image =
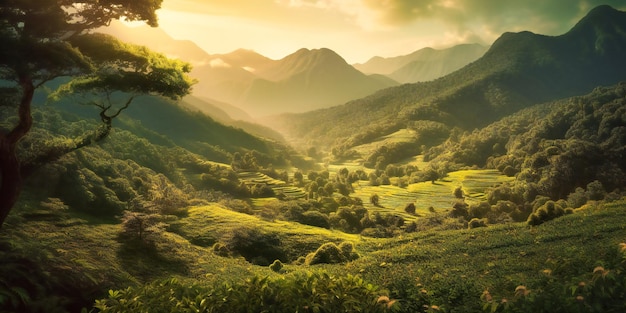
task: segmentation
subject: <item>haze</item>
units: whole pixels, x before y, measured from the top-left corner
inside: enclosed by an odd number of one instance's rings
[[[332,49],[341,55],[350,63],[364,62],[373,56],[394,56],[407,54],[423,47],[446,48],[462,43],[478,43],[489,46],[502,32],[528,30],[540,34],[557,35],[566,31],[591,8],[600,4],[608,4],[618,9],[626,9],[626,4],[620,0],[598,0],[578,1],[562,0],[500,1],[478,0],[431,0],[427,1],[399,0],[380,1],[374,0],[259,0],[253,1],[235,0],[231,1],[211,0],[166,0],[159,12],[160,27],[174,38],[191,40],[210,53],[225,53],[241,48],[250,49],[274,59],[279,59],[303,47],[311,49],[325,47]]]

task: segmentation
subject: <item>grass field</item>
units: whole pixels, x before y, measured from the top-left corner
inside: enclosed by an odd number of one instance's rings
[[[306,194],[304,190],[298,187],[290,186],[284,181],[272,178],[262,173],[256,172],[242,172],[238,174],[239,179],[247,185],[261,184],[265,184],[269,186],[276,194],[281,194],[285,195],[289,199],[297,199],[305,197]],[[253,199],[253,203],[256,205],[259,204],[264,203],[265,200]]]
[[[393,143],[409,142],[413,142],[416,136],[416,132],[412,130],[406,129],[401,129],[391,134],[387,135],[381,137],[376,140],[366,144],[356,146],[351,149],[354,150],[362,156],[366,156],[370,154],[380,146],[387,145]]]
[[[525,223],[513,223],[466,230],[426,231],[386,239],[370,238],[283,221],[269,221],[229,210],[217,204],[190,208],[188,215],[171,222],[170,231],[165,232],[155,250],[131,246],[118,238],[122,225],[92,219],[76,224],[55,224],[48,221],[24,220],[14,217],[3,231],[0,241],[15,254],[27,256],[40,266],[47,282],[67,284],[83,289],[96,297],[105,296],[93,288],[120,288],[153,280],[177,277],[203,283],[241,282],[255,275],[281,277],[264,266],[254,266],[239,257],[220,257],[212,251],[210,244],[221,240],[238,228],[251,228],[277,236],[281,246],[293,257],[307,255],[325,242],[353,242],[360,258],[343,264],[310,266],[287,264],[283,273],[290,273],[322,270],[335,275],[355,274],[392,292],[399,297],[411,297],[421,292],[447,312],[481,312],[480,294],[487,289],[494,297],[513,297],[516,286],[523,285],[532,290],[546,289],[551,284],[576,284],[581,280],[589,278],[595,266],[602,265],[611,270],[620,242],[626,241],[626,200],[605,204],[589,204],[571,214],[532,228]],[[12,258],[2,250],[3,266],[10,266]],[[30,281],[38,279],[33,272],[29,272]],[[441,183],[437,188],[451,188]],[[465,178],[477,173],[467,172]]]
[[[449,173],[447,177],[434,183],[426,182],[411,184],[404,188],[391,185],[372,186],[366,181],[361,181],[355,185],[355,192],[353,196],[361,198],[368,209],[381,212],[398,214],[410,220],[415,217],[404,212],[404,207],[408,204],[413,202],[416,206],[416,212],[420,215],[429,214],[428,207],[433,207],[437,211],[450,209],[456,200],[453,194],[455,188],[462,187],[466,196],[466,201],[470,203],[485,200],[485,189],[513,179],[495,170],[464,170]],[[376,193],[380,199],[380,207],[375,206],[369,203],[369,197]]]

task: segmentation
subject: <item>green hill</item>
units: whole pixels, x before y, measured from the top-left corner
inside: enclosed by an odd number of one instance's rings
[[[372,139],[372,134],[385,135],[406,127],[411,121],[430,120],[441,122],[449,126],[469,130],[486,125],[520,109],[538,103],[586,93],[598,86],[614,84],[626,78],[623,70],[626,66],[623,56],[626,48],[626,13],[604,5],[593,10],[566,34],[554,37],[538,35],[529,32],[505,33],[496,41],[482,58],[451,74],[431,82],[404,85],[383,90],[364,98],[352,101],[340,106],[302,114],[280,116],[272,119],[272,124],[298,142],[327,146],[333,144],[340,150],[346,150],[354,146],[365,143]]]

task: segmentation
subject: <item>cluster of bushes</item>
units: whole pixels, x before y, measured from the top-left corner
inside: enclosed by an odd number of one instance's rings
[[[512,222],[527,222],[530,226],[535,226],[564,215],[573,213],[575,209],[579,208],[590,201],[615,201],[623,196],[617,192],[606,192],[601,182],[592,180],[585,188],[578,187],[564,199],[554,200],[541,194],[530,186],[522,186],[518,184],[504,183],[487,191],[487,201],[482,201],[478,203],[467,204],[462,197],[457,196],[457,200],[449,214],[453,217],[460,217],[471,222],[469,227],[478,227],[490,224]],[[462,194],[462,189],[457,188],[455,194]]]
[[[338,246],[334,243],[326,243],[322,245],[314,252],[307,255],[304,261],[307,265],[324,264],[333,264],[342,263],[356,259],[360,256],[354,251],[354,245],[349,242],[341,242]]]
[[[425,160],[433,160],[438,163],[448,164],[449,168],[472,166],[494,168],[509,176],[517,176],[514,183],[491,192],[489,204],[503,209],[513,220],[522,221],[529,219],[530,224],[537,224],[561,215],[581,206],[589,200],[614,199],[626,186],[626,163],[622,157],[626,140],[624,84],[612,87],[598,88],[586,96],[567,99],[528,108],[479,130],[463,134],[453,131],[449,139],[442,145],[429,149],[425,154]],[[513,202],[516,206],[511,212],[509,204],[498,205],[500,200]],[[545,198],[555,201],[544,207]]]
[[[244,258],[249,262],[256,265],[267,266],[271,264],[274,260],[278,260],[282,262],[289,262],[287,253],[281,243],[281,241],[277,234],[264,231],[251,227],[242,226],[234,229],[226,233],[220,242],[213,244],[213,250],[217,255],[224,256],[240,256]]]
[[[614,268],[608,269],[602,266],[598,266],[593,269],[592,273],[588,274],[576,281],[567,282],[554,278],[548,271],[540,288],[530,289],[523,285],[517,286],[511,299],[498,300],[486,290],[481,297],[484,312],[499,312],[503,313],[514,312],[598,312],[626,312],[626,243],[620,243],[619,252],[614,263]]]
[[[256,276],[245,281],[211,286],[182,282],[175,279],[119,290],[111,290],[106,298],[97,300],[93,307],[104,313],[127,312],[201,312],[205,313],[216,312],[337,312],[391,312],[397,304],[387,296],[386,292],[356,276],[332,276],[323,272],[313,273],[293,274],[278,278]]]

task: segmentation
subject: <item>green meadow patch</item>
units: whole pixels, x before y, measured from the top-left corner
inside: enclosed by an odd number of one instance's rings
[[[407,129],[401,129],[397,131],[388,135],[382,136],[373,141],[366,144],[359,145],[351,148],[362,156],[366,156],[371,154],[377,149],[382,146],[397,143],[401,143],[414,142],[416,138],[417,133],[413,130]]]
[[[468,202],[486,200],[484,190],[513,179],[502,174],[496,170],[462,170],[449,173],[444,179],[434,182],[424,182],[411,184],[404,188],[392,185],[370,186],[367,181],[361,181],[354,185],[355,193],[351,195],[362,199],[366,208],[376,211],[401,215],[409,220],[416,217],[406,213],[403,208],[410,203],[414,203],[416,207],[416,214],[421,215],[429,214],[429,208],[431,207],[438,211],[451,209],[456,199],[453,194],[454,189],[462,186]],[[373,194],[379,195],[380,205],[375,206],[368,202]]]
[[[298,187],[293,186],[289,186],[286,182],[281,180],[275,179],[269,176],[259,172],[242,172],[238,174],[239,179],[249,186],[260,184],[264,184],[268,186],[273,190],[276,195],[280,194],[284,195],[287,199],[297,199],[305,197],[306,194],[305,191]],[[257,201],[258,202],[263,203],[265,200]],[[253,199],[253,203],[256,205]]]
[[[230,238],[233,234],[243,230],[253,229],[264,235],[271,237],[277,248],[285,252],[287,261],[292,261],[298,258],[316,250],[322,244],[326,242],[340,243],[346,241],[357,243],[361,237],[336,230],[332,230],[280,220],[272,221],[264,220],[256,216],[235,212],[214,203],[213,205],[190,208],[188,216],[177,221],[173,226],[174,231],[194,244],[205,247],[209,247],[219,243],[223,243]]]

